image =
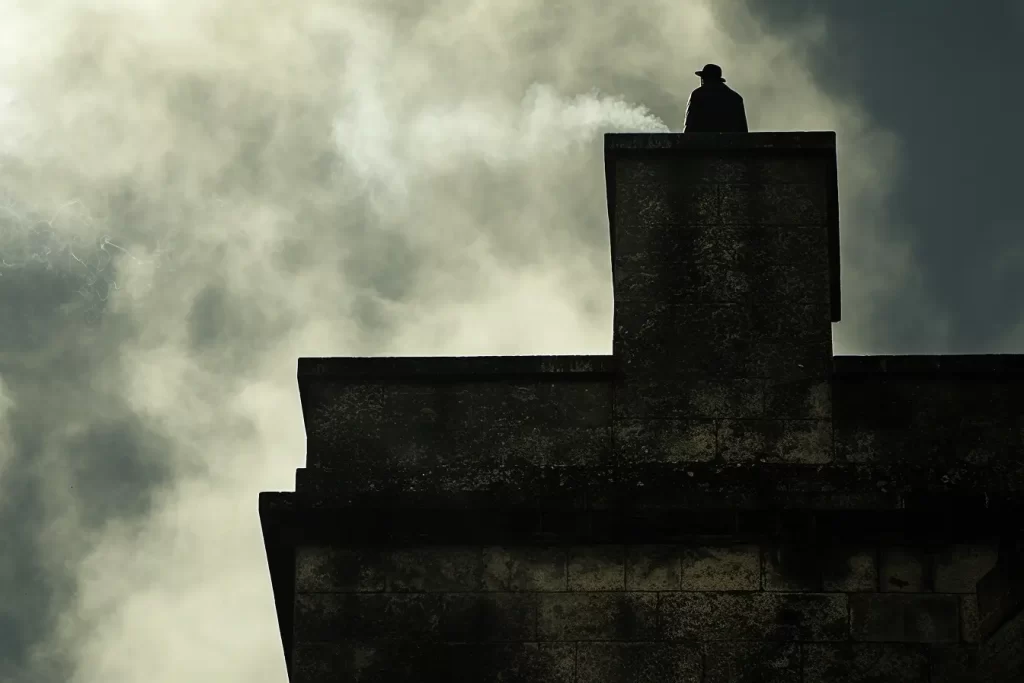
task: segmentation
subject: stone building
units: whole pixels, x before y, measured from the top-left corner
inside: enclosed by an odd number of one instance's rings
[[[1023,606],[1018,507],[1024,484],[1024,356],[832,356],[831,324],[840,317],[838,190],[834,132],[737,134],[618,134],[605,137],[605,153],[615,298],[612,356],[299,359],[298,380],[307,435],[307,467],[297,470],[296,491],[260,494],[260,511],[285,657],[293,683],[357,681],[797,683],[1023,681]]]

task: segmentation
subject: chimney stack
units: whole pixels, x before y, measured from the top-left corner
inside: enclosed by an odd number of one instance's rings
[[[831,323],[839,320],[838,202],[835,133],[831,132],[735,134],[610,134],[604,137],[615,299],[613,352],[628,373],[660,377],[761,378],[779,381],[824,379],[832,365]]]

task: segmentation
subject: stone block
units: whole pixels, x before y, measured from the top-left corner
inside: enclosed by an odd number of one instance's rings
[[[439,629],[443,640],[461,642],[502,641],[525,641],[534,640],[536,635],[537,595],[525,593],[456,593],[443,595]]]
[[[742,593],[707,592],[702,593],[661,593],[658,607],[663,637],[670,640],[691,640],[714,641],[732,640],[779,641],[841,641],[847,639],[847,596],[842,594],[775,593],[752,592]]]
[[[750,310],[745,306],[734,304],[690,304],[670,305],[659,303],[628,301],[616,303],[614,347],[627,371],[644,373],[679,374],[695,373],[706,377],[713,376],[737,375],[749,347],[756,339],[751,339]]]
[[[1020,681],[1024,675],[1024,610],[1020,610],[982,643],[979,652],[979,668],[982,674],[981,680],[987,682],[999,682]]]
[[[616,420],[613,429],[613,437],[617,459],[621,462],[636,463],[674,463],[703,462],[713,459],[716,453],[716,421],[708,419],[676,420],[675,419],[634,419]]]
[[[730,260],[724,257],[712,262],[670,260],[670,256],[660,252],[636,254],[636,262],[617,258],[613,282],[616,302],[634,301],[679,304],[689,302],[712,303],[737,303],[791,307],[795,305],[829,304],[831,297],[831,279],[826,252],[814,256],[811,263],[800,262],[773,263],[763,254],[751,251],[748,257],[749,244],[736,248],[740,258]],[[815,261],[821,262],[817,267],[812,266]]]
[[[654,377],[627,377],[616,384],[614,396],[614,413],[617,418],[663,418],[686,419],[729,418],[757,418],[762,416],[764,405],[764,381],[756,379],[718,379],[685,377],[670,379],[662,379]]]
[[[760,226],[751,226],[743,229],[748,231],[751,251],[759,262],[771,265],[800,266],[804,277],[821,269],[829,270],[829,232],[821,226],[790,226],[783,229],[765,229]],[[732,226],[721,226],[722,230],[737,229]]]
[[[646,184],[655,178],[668,185],[698,185],[732,183],[761,184],[824,183],[835,173],[834,158],[830,170],[828,157],[803,155],[799,157],[765,156],[752,153],[740,153],[738,149],[729,151],[728,156],[710,151],[699,153],[695,150],[689,150],[685,156],[660,158],[652,156],[640,159],[617,159],[615,163],[617,184]]]
[[[296,549],[296,563],[295,588],[296,592],[375,592],[385,590],[386,562],[386,553],[376,549],[341,548],[325,546],[301,546]]]
[[[552,382],[517,382],[501,381],[483,382],[464,385],[462,392],[469,404],[469,427],[474,429],[497,427],[542,426],[567,427],[605,427],[611,415],[611,385],[606,382],[567,380]]]
[[[575,683],[576,656],[573,644],[551,643],[511,643],[475,649],[467,653],[467,659],[472,671],[466,676],[443,679],[453,681],[501,681],[505,683]]]
[[[456,464],[500,464],[503,458],[513,459],[527,452],[544,464],[601,463],[608,455],[612,387],[609,382],[566,379],[558,381],[528,382],[494,381],[408,385],[386,383],[346,387],[341,383],[315,382],[304,392],[309,466],[336,469],[350,477],[377,476],[381,473]]]
[[[750,158],[732,175],[719,182],[760,182],[768,184],[824,184],[835,172],[834,163],[830,170],[828,160],[824,157],[813,158],[806,157],[802,158]]]
[[[334,433],[351,425],[380,425],[385,417],[383,384],[375,383],[347,383],[324,380],[308,382],[301,395],[304,417],[308,438],[315,440],[329,440]]]
[[[808,464],[824,464],[832,461],[832,431],[831,422],[827,420],[736,420],[726,419],[719,422],[717,436],[718,454],[728,462],[774,462]]]
[[[290,675],[290,683],[335,683],[339,681],[393,681],[397,683],[411,683],[429,676],[429,680],[459,680],[451,677],[464,673],[452,656],[452,649],[440,643],[429,644],[397,641],[355,641],[327,643],[296,643]]]
[[[546,641],[593,641],[597,640],[628,641],[657,640],[657,594],[649,593],[576,592],[572,593],[545,593],[539,595],[538,628],[538,639]]]
[[[899,375],[882,373],[839,375],[833,389],[837,421],[845,425],[882,429],[893,428],[927,428],[937,425],[959,425],[963,419],[970,424],[1012,427],[1021,413],[1022,401],[1011,383],[993,371],[991,378],[980,379],[936,372]]]
[[[979,659],[977,646],[961,644],[952,645],[942,644],[927,647],[931,676],[929,683],[991,683],[988,679],[978,677],[978,669]]]
[[[767,383],[765,390],[765,417],[779,419],[805,419],[832,420],[831,388],[830,383],[820,378],[811,378],[792,381]]]
[[[487,382],[467,384],[460,383],[406,384],[388,382],[380,384],[382,399],[380,423],[387,427],[399,425],[436,425],[442,428],[451,429],[465,428],[471,423],[474,406],[474,398],[493,387],[493,383]]]
[[[761,589],[759,548],[754,545],[736,544],[734,545],[714,545],[685,547],[680,550],[680,580],[679,589],[683,591],[753,591]]]
[[[922,548],[912,547],[886,546],[880,549],[880,591],[885,592],[904,592],[913,593],[931,591],[933,587],[931,572],[930,558]]]
[[[657,683],[670,680],[675,683],[701,683],[702,669],[701,653],[695,645],[668,643],[585,643],[578,644],[577,655],[577,672],[576,683]]]
[[[295,600],[295,639],[299,642],[330,642],[349,639],[400,638],[427,640],[435,640],[439,638],[443,598],[442,594],[334,593],[297,593]]]
[[[616,306],[616,332],[613,344],[626,370],[633,373],[671,376],[691,374],[703,377],[739,377],[789,379],[820,378],[826,375],[831,363],[831,339],[807,342],[792,338],[762,339],[754,332],[745,307],[734,304],[697,304],[676,306],[671,310],[641,302],[625,301]]]
[[[978,581],[995,566],[998,554],[998,540],[983,544],[956,544],[933,553],[932,558],[934,569],[935,591],[945,593],[975,593]]]
[[[347,478],[375,480],[380,478],[383,474],[456,464],[467,461],[467,455],[456,448],[456,435],[460,432],[438,424],[410,422],[402,425],[378,425],[364,426],[349,424],[337,425],[322,438],[307,437],[307,463],[309,467],[323,468],[341,473]],[[485,452],[481,456],[482,463],[498,464],[498,458]]]
[[[713,225],[720,223],[720,186],[709,184],[693,184],[681,185],[672,174],[663,174],[656,170],[642,167],[631,161],[617,161],[614,220],[617,240],[628,243],[629,239],[647,229],[662,229],[666,226]]]
[[[601,545],[571,548],[568,554],[568,587],[570,591],[625,591],[625,547],[620,545]]]
[[[1011,455],[1019,450],[1017,432],[1012,428],[969,425],[958,419],[953,421],[936,422],[933,426],[874,427],[852,424],[845,420],[835,425],[835,443],[837,457],[848,462],[861,463],[904,463],[948,471],[948,482],[955,486],[957,473],[968,467],[988,465],[991,476],[977,481],[981,486],[1016,486],[1021,476],[1021,470]]]
[[[370,640],[399,638],[414,641],[484,641],[531,640],[535,635],[538,595],[529,593],[375,594],[316,593],[296,595],[295,638],[302,642],[333,642],[348,639]]]
[[[980,624],[977,594],[962,594],[960,597],[960,627],[961,639],[964,643],[975,644],[980,641]]]
[[[699,270],[707,267],[743,273],[749,276],[764,276],[782,269],[793,269],[794,280],[810,283],[829,269],[828,231],[819,226],[803,226],[772,229],[751,225],[692,225],[688,226],[639,226],[627,228],[615,245],[615,270],[638,273],[667,272],[664,267],[677,267],[681,270]],[[621,293],[616,286],[616,297]]]
[[[1019,381],[1009,374],[999,371],[995,371],[971,378],[960,379],[944,397],[948,397],[952,405],[945,410],[970,420],[992,421],[996,423],[1008,425],[1019,425],[1020,418],[1024,413],[1024,397],[1019,387]]]
[[[627,547],[626,570],[625,574],[626,590],[631,591],[675,591],[680,589],[680,550],[674,545],[648,545],[644,546],[632,545]]]
[[[763,589],[768,591],[797,592],[822,592],[822,567],[821,548],[811,545],[783,544],[768,546],[762,549]]]
[[[388,590],[392,592],[435,592],[478,591],[483,589],[483,556],[480,547],[421,547],[397,549],[391,552],[388,565]]]
[[[943,643],[954,643],[959,641],[959,614],[958,597],[954,595],[928,594],[854,594],[850,596],[850,627],[852,640],[880,642]]]
[[[791,642],[774,642],[760,643],[748,642],[725,642],[707,643],[706,650],[705,683],[801,683],[801,655],[799,645]]]
[[[339,681],[365,681],[397,683],[419,683],[423,681],[500,681],[507,683],[572,683],[575,675],[575,652],[572,644],[539,643],[476,644],[472,643],[420,643],[408,641],[372,641],[323,644],[297,644],[291,679],[295,683],[335,683]]]
[[[822,549],[822,587],[825,592],[877,592],[879,583],[878,562],[878,551],[872,546],[847,546],[843,545]]]
[[[733,369],[733,373],[781,381],[793,381],[807,379],[819,380],[830,372],[832,361],[832,341],[800,342],[789,340],[759,342],[748,349],[748,353],[737,357],[742,369],[742,374]]]
[[[778,226],[803,226],[824,225],[827,217],[827,206],[826,187],[823,183],[743,184],[720,185],[720,222],[725,225],[743,225],[750,224]]]
[[[492,591],[567,591],[567,552],[563,548],[553,547],[511,546],[509,547],[485,547],[483,553],[483,573],[484,589]]]
[[[777,303],[762,302],[751,308],[750,333],[755,339],[764,342],[782,342],[798,344],[820,343],[831,342],[831,311],[828,303],[797,303],[793,302]]]
[[[715,225],[637,226],[628,226],[617,234],[615,249],[615,271],[621,269],[633,272],[646,272],[660,264],[706,266],[746,269],[754,263],[757,255],[753,240],[765,230],[748,227],[727,227]]]
[[[715,265],[701,265],[689,263],[668,263],[656,261],[642,270],[634,270],[623,267],[616,268],[614,274],[614,289],[617,302],[638,301],[673,303],[695,302],[716,303],[742,303],[752,299],[752,290],[758,283],[756,275],[743,270]]]
[[[1014,426],[996,423],[996,418],[983,418],[961,417],[956,444],[956,452],[958,460],[969,465],[979,466],[988,464],[1014,462],[1014,454],[1019,452],[1024,446],[1024,431]]]
[[[862,643],[809,643],[803,645],[804,669],[803,683],[929,683],[929,668],[927,656],[920,648],[910,645]]]
[[[379,666],[378,649],[371,643],[300,643],[296,644],[293,651],[292,666],[289,679],[295,683],[331,683],[338,680],[356,680],[369,674],[378,673],[374,669]]]
[[[831,299],[831,274],[826,265],[810,271],[811,266],[807,264],[791,265],[762,264],[757,270],[747,276],[746,281],[749,300],[758,305],[769,304],[829,304]]]
[[[611,431],[609,427],[582,427],[521,426],[517,427],[482,427],[476,430],[462,432],[456,436],[456,451],[466,456],[464,462],[478,456],[480,463],[498,463],[505,467],[532,465],[549,467],[570,466],[599,466],[608,464],[613,460]]]
[[[616,186],[648,186],[655,182],[670,187],[685,185],[716,185],[734,177],[742,171],[742,166],[709,154],[693,154],[683,158],[620,158],[615,160],[615,172]]]

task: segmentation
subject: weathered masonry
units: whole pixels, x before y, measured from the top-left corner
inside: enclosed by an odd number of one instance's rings
[[[298,377],[307,436],[307,466],[297,471],[296,492],[260,494],[260,509],[284,652],[293,683],[357,681],[648,682],[936,683],[1024,681],[1024,588],[1019,505],[1024,484],[1024,356],[833,357],[830,326],[840,315],[838,204],[834,133],[609,134],[605,146],[615,299],[613,355],[584,357],[356,358],[300,359]]]

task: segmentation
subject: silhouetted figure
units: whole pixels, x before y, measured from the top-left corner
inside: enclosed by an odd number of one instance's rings
[[[687,104],[684,125],[684,132],[748,132],[744,106],[742,97],[726,85],[719,65],[708,64],[700,71],[695,72],[701,79],[701,86],[692,92]]]

